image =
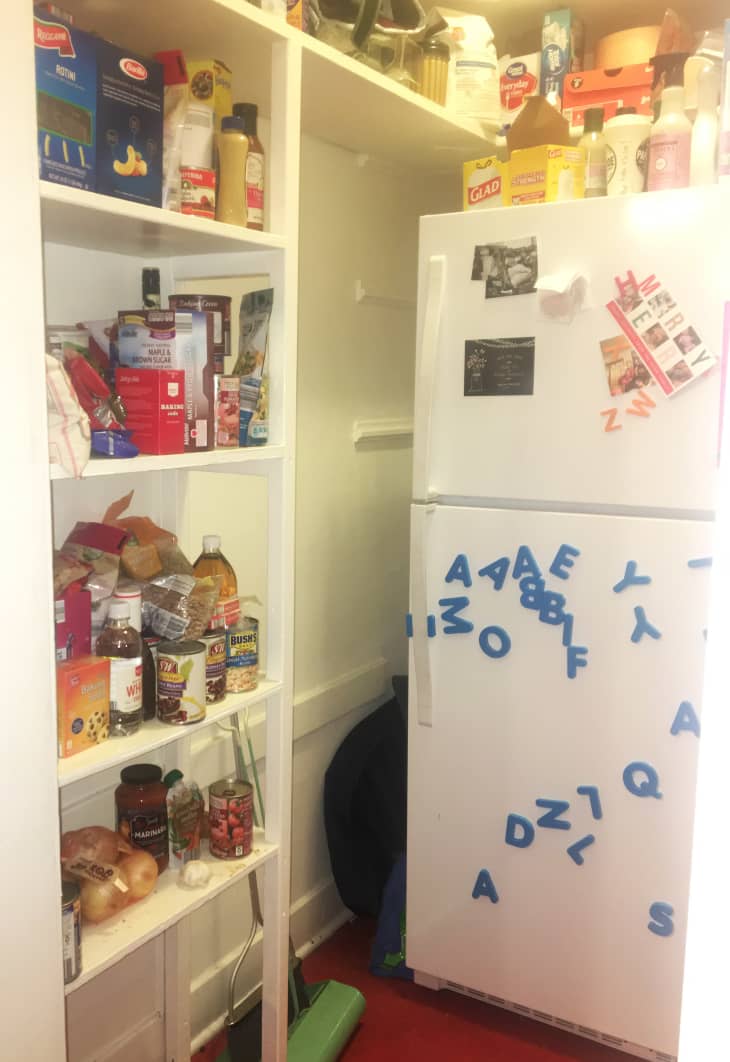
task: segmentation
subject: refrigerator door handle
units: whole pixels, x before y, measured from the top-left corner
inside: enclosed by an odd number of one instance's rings
[[[423,321],[417,365],[414,414],[413,499],[426,501],[432,494],[429,479],[432,422],[436,366],[441,320],[445,294],[446,274],[446,258],[442,254],[429,257],[427,271]]]
[[[430,653],[430,642],[435,618],[427,616],[427,539],[430,520],[434,511],[434,506],[413,505],[412,510],[411,531],[411,611],[413,654],[413,669],[416,703],[416,716],[418,725],[432,727],[432,708],[433,704]]]

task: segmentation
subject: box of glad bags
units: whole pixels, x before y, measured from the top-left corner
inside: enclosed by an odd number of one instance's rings
[[[509,171],[509,163],[503,162],[494,156],[463,163],[463,210],[485,209],[492,207],[511,205]]]

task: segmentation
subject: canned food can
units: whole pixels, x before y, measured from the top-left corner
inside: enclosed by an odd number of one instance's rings
[[[253,831],[253,786],[238,779],[229,778],[213,783],[209,790],[209,844],[210,854],[220,859],[232,859],[246,857],[252,851]]]
[[[256,689],[258,682],[258,620],[251,617],[241,617],[235,626],[226,630],[226,688],[228,692],[243,692]]]
[[[199,640],[206,646],[206,704],[215,704],[224,699],[226,690],[226,635],[224,630],[203,635]]]
[[[63,881],[62,886],[62,927],[64,984],[68,984],[74,981],[81,973],[81,927],[80,890],[77,883]]]
[[[206,715],[206,647],[201,641],[164,641],[157,646],[157,688],[158,718],[163,722],[178,725],[186,725],[202,721]]]

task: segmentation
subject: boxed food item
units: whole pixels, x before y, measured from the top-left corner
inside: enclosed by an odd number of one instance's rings
[[[306,0],[286,0],[286,19],[288,24],[292,27],[306,32],[307,28],[307,19]]]
[[[175,314],[173,310],[141,310],[118,311],[118,353],[120,366],[148,369],[173,369],[178,368],[175,326]]]
[[[54,604],[56,660],[61,661],[74,659],[91,653],[91,592],[73,583],[55,598]]]
[[[537,93],[540,74],[540,53],[535,53],[516,57],[504,56],[499,60],[500,80],[500,98],[503,125],[511,125],[524,107],[526,98]]]
[[[190,100],[194,103],[201,103],[213,110],[215,117],[215,133],[220,132],[222,117],[232,114],[232,102],[231,71],[222,61],[215,59],[192,60],[185,57],[190,90]]]
[[[463,210],[471,210],[510,205],[509,163],[501,162],[496,156],[463,163]]]
[[[583,56],[584,36],[583,25],[568,8],[545,13],[543,21],[540,78],[540,92],[542,96],[557,95],[558,99],[562,100],[564,80],[568,74],[581,70],[583,65]]]
[[[97,40],[38,7],[33,17],[36,83],[39,171],[41,179],[89,190],[96,189],[96,139],[97,75],[96,56]]]
[[[109,737],[110,666],[108,659],[88,655],[59,663],[56,668],[57,690],[58,758],[66,758],[95,746]]]
[[[510,158],[510,176],[511,200],[513,205],[530,203],[559,201],[584,198],[584,188],[585,152],[583,148],[550,144],[513,151]]]
[[[192,294],[174,294],[169,296],[168,301],[170,308],[176,310],[198,310],[205,311],[211,314],[213,319],[213,348],[215,357],[214,368],[215,373],[223,373],[225,365],[224,358],[230,354],[231,336],[231,297],[220,295]]]
[[[128,412],[126,427],[132,434],[132,440],[143,453],[158,454],[184,453],[185,427],[185,372],[177,369],[136,369],[120,367],[116,375],[117,391]]]
[[[177,365],[185,371],[185,418],[184,447],[186,452],[212,449],[214,438],[214,379],[215,357],[213,339],[213,315],[205,311],[193,310],[176,310],[175,315]]]
[[[97,39],[97,83],[96,128],[97,142],[104,147],[98,153],[96,171],[96,190],[101,193],[155,206],[162,206],[163,68],[159,63],[139,56],[101,39]]]
[[[215,379],[215,445],[219,448],[239,447],[240,400],[240,377],[232,375],[217,375]]]
[[[564,82],[562,114],[570,121],[570,132],[572,136],[582,136],[585,110],[591,107],[604,107],[604,121],[614,117],[619,107],[634,107],[639,114],[652,116],[651,91],[654,69],[651,64],[638,64],[612,69],[598,69],[567,76]]]

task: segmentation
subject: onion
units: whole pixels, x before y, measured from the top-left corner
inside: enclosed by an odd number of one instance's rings
[[[86,922],[97,924],[113,916],[123,909],[129,900],[129,893],[121,892],[113,880],[101,882],[84,879],[81,883],[80,892],[81,913]]]
[[[120,852],[131,852],[131,846],[117,833],[104,827],[94,826],[64,833],[61,840],[61,861],[73,860],[77,855],[93,861],[112,864],[117,862]]]
[[[131,854],[125,856],[118,864],[118,870],[130,891],[126,894],[130,903],[144,898],[154,889],[158,875],[158,869],[156,861],[152,855],[142,849],[134,849]]]

